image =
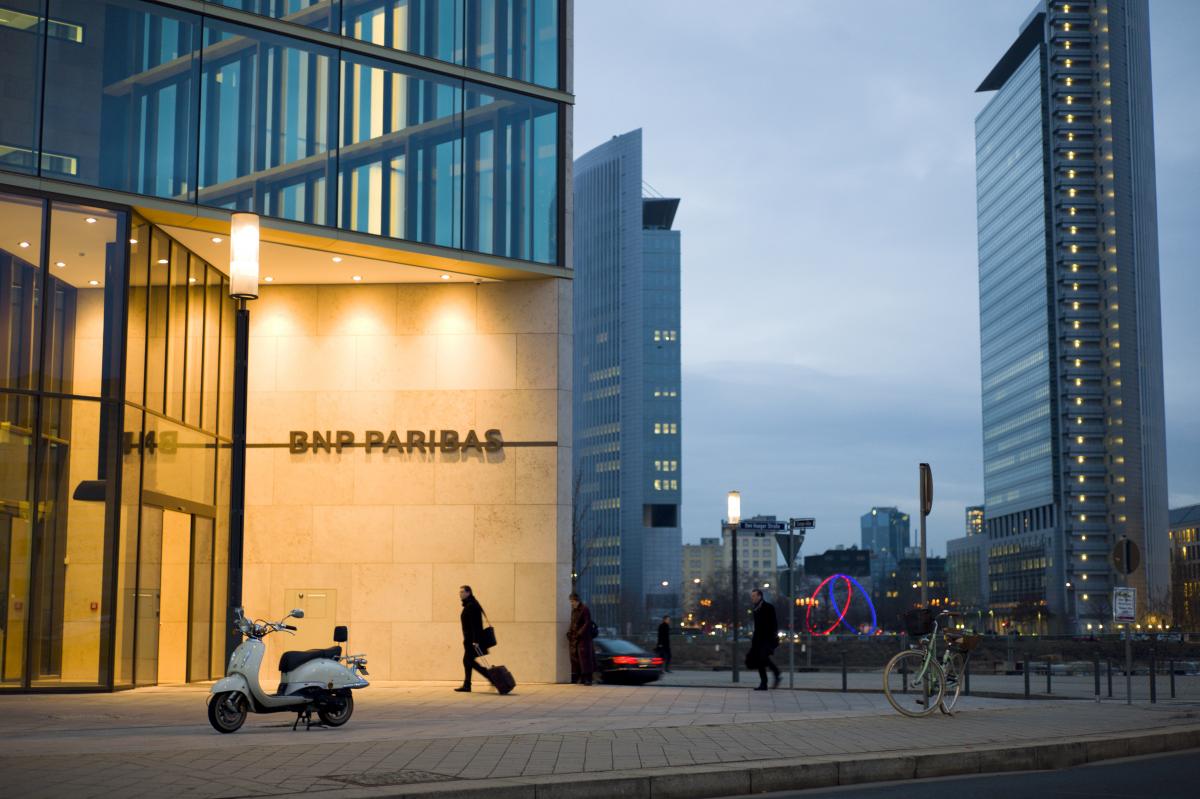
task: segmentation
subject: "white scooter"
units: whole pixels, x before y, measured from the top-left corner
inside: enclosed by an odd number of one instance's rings
[[[208,718],[214,729],[221,733],[233,733],[242,726],[249,712],[261,713],[292,712],[298,714],[293,731],[302,720],[310,728],[314,710],[324,726],[340,727],[350,719],[354,705],[351,690],[366,687],[367,661],[363,655],[342,656],[340,645],[324,649],[285,652],[280,661],[281,681],[274,695],[265,693],[259,684],[260,666],[265,653],[264,637],[273,632],[285,631],[294,634],[297,627],[283,623],[290,618],[303,619],[303,610],[295,609],[278,622],[248,621],[241,607],[234,608],[234,626],[245,638],[231,656],[226,677],[214,683],[208,705]],[[349,640],[346,626],[336,626],[334,630],[334,642],[340,644]]]

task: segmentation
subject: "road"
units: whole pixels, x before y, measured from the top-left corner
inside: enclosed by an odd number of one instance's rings
[[[916,797],[923,799],[1008,799],[1015,797],[1037,797],[1041,799],[1077,799],[1084,797],[1119,799],[1196,799],[1200,782],[1200,749],[1186,752],[1118,760],[1054,771],[1024,772],[908,781],[756,795],[754,799],[893,799]]]

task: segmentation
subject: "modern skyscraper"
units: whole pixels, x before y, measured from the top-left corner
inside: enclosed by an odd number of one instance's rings
[[[984,506],[980,505],[968,506],[965,510],[965,532],[967,536],[972,536],[982,534],[983,530],[984,510]]]
[[[614,137],[575,161],[573,243],[576,281],[574,287],[574,478],[577,531],[575,557],[578,584],[599,623],[625,631],[644,628],[665,613],[679,614],[681,571],[680,486],[681,474],[680,365],[680,232],[671,229],[679,200],[643,196],[641,130]]]
[[[874,592],[881,591],[886,580],[895,570],[899,560],[905,556],[905,550],[911,545],[909,515],[901,512],[896,507],[874,507],[861,517],[861,547],[871,551],[871,577]]]
[[[1106,557],[1113,542],[1125,535],[1141,546],[1145,564],[1128,581],[1139,590],[1139,612],[1150,615],[1167,606],[1167,501],[1148,14],[1146,0],[1089,0],[1040,3],[977,91],[994,93],[976,120],[985,510],[992,608],[1019,623],[1037,615],[1066,630],[1105,616],[1114,581]]]

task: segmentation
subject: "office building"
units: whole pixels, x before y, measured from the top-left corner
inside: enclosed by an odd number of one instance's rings
[[[990,96],[976,120],[985,528],[989,539],[989,587],[992,610],[1019,626],[1035,618],[1050,629],[1074,632],[1104,618],[1114,581],[1106,555],[1123,535],[1140,546],[1145,564],[1130,577],[1143,617],[1166,603],[1168,590],[1166,474],[1148,12],[1146,0],[1041,2],[977,90]]]
[[[771,595],[778,592],[780,555],[774,532],[755,530],[739,530],[737,534],[737,547],[739,586],[741,592],[747,595],[752,588],[758,588]],[[727,528],[723,533],[723,567],[728,574],[732,574],[733,536]],[[778,522],[774,515],[757,515],[741,521],[748,522]]]
[[[952,606],[965,612],[986,611],[989,603],[988,560],[989,547],[987,536],[974,534],[947,541],[946,570],[946,581],[947,591]]]
[[[970,536],[983,534],[984,506],[979,505],[969,506],[965,509],[965,535]]]
[[[871,555],[870,551],[853,547],[847,548],[839,546],[818,554],[803,557],[803,572],[806,577],[823,579],[832,575],[841,574],[865,579],[870,577]]]
[[[1200,504],[1170,510],[1169,534],[1171,543],[1171,613],[1168,619],[1173,626],[1189,631],[1200,629]]]
[[[330,645],[334,624],[348,624],[352,650],[366,652],[375,679],[460,679],[459,585],[472,584],[498,633],[505,662],[532,682],[564,678],[570,531],[570,246],[570,3],[556,0],[319,0],[270,3],[253,0],[4,0],[0,18],[0,329],[5,337],[0,395],[0,690],[109,690],[220,677],[228,658],[230,606],[241,603],[250,617],[277,619],[296,606],[306,612],[296,637],[270,636],[263,677],[270,685],[281,650]],[[231,233],[247,256],[231,269]]]
[[[699,544],[684,544],[682,558],[682,618],[686,623],[704,619],[702,600],[710,597],[720,581],[723,586],[728,573],[723,573],[723,546],[720,538],[701,538]]]
[[[901,512],[896,507],[874,507],[861,517],[861,548],[871,552],[871,576],[873,585],[877,593],[888,579],[890,580],[899,560],[905,556],[905,552],[911,545],[909,515]]]
[[[574,476],[579,527],[578,584],[598,623],[628,633],[656,625],[663,614],[678,614],[680,605],[681,557],[680,276],[680,232],[672,229],[679,200],[643,196],[642,133],[639,129],[614,138],[579,157],[574,166],[574,360]]]

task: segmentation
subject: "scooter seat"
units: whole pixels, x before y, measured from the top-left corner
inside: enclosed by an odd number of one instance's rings
[[[300,651],[288,651],[281,656],[279,667],[280,672],[285,674],[312,660],[325,658],[335,659],[341,656],[341,646],[334,646],[329,648]]]

